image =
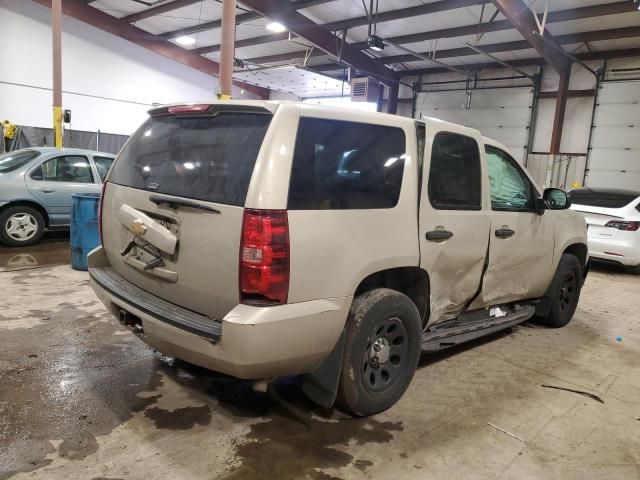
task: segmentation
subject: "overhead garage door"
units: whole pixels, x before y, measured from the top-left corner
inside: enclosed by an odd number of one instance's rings
[[[482,134],[506,145],[517,160],[522,163],[525,158],[530,126],[531,112],[533,101],[533,89],[529,87],[515,87],[512,88],[473,90],[470,109],[465,109],[466,95],[465,91],[454,91],[444,92],[432,91],[419,94],[416,103],[416,111],[427,117],[432,117],[478,129]]]
[[[626,189],[640,189],[640,81],[602,83],[598,95],[588,161],[589,169],[585,184],[594,187],[612,187]]]

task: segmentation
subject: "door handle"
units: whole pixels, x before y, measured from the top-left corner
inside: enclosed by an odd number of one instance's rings
[[[432,231],[426,232],[426,239],[430,241],[444,241],[452,237],[453,233],[449,231],[441,229],[437,229]]]
[[[56,191],[54,188],[48,187],[41,187],[39,190],[44,193],[52,193]]]
[[[496,237],[501,238],[508,238],[512,237],[515,233],[515,231],[509,228],[509,227],[505,225],[500,228],[495,230],[495,233]]]

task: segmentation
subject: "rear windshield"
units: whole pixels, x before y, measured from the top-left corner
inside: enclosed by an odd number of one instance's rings
[[[572,204],[609,208],[622,208],[629,204],[640,196],[640,194],[633,192],[623,192],[583,190],[574,190],[568,193],[572,203]]]
[[[168,115],[149,118],[135,133],[120,154],[109,175],[109,181],[122,185],[155,192],[219,203],[240,206],[244,204],[255,162],[272,116],[267,114],[229,112],[207,117],[183,117]]]
[[[0,173],[7,173],[15,170],[25,165],[40,155],[39,152],[31,150],[20,150],[0,155]]]

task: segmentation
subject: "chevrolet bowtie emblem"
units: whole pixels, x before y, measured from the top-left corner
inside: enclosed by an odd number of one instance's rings
[[[147,230],[147,226],[143,224],[143,223],[140,219],[136,219],[132,221],[130,228],[133,233],[139,236],[144,236]]]

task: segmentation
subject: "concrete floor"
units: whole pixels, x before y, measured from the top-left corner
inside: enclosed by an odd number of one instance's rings
[[[68,258],[68,245],[60,240],[29,249],[0,249],[0,478],[65,479],[303,479],[535,479],[640,479],[640,279],[613,269],[595,268],[588,280],[574,321],[565,329],[553,330],[527,324],[456,350],[423,358],[410,388],[400,402],[386,413],[368,419],[350,419],[335,411],[322,411],[306,401],[293,380],[280,386],[282,395],[305,415],[308,426],[265,395],[252,392],[249,385],[159,356],[111,318],[90,290],[87,274],[59,264]],[[605,403],[571,392],[546,388],[542,384],[588,391],[599,395]]]

